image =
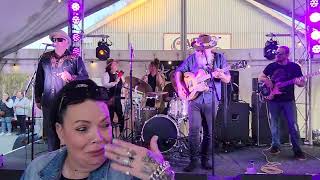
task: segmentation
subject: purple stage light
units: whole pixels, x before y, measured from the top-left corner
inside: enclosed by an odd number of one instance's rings
[[[318,0],[310,0],[310,6],[314,8],[318,6],[319,3]]]
[[[74,55],[78,55],[79,57],[80,53],[80,48],[78,47],[74,47],[72,51],[72,52]]]
[[[80,18],[77,16],[73,16],[72,19],[72,23],[77,25],[78,24],[80,23]]]
[[[310,21],[314,23],[319,22],[320,20],[320,13],[319,12],[316,12],[312,13],[309,17]]]
[[[80,34],[76,33],[72,35],[72,38],[74,42],[78,42],[81,38]]]
[[[315,40],[316,41],[320,39],[320,32],[318,30],[314,30],[311,34],[311,39]]]
[[[314,45],[312,48],[312,52],[317,54],[320,53],[320,45]]]
[[[80,4],[77,2],[73,2],[75,3],[72,3],[71,7],[73,11],[79,11],[80,9]]]

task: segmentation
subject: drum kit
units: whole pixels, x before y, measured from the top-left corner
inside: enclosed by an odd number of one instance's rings
[[[173,149],[181,149],[180,145],[181,146],[185,146],[185,143],[181,143],[182,138],[184,142],[188,135],[188,119],[187,115],[188,107],[188,102],[177,97],[174,89],[171,83],[167,84],[162,91],[152,92],[151,86],[142,80],[134,77],[132,77],[132,100],[133,114],[132,114],[134,126],[132,137],[142,142],[142,144],[148,144],[154,134],[158,136],[158,145],[161,152],[168,152]],[[125,104],[125,117],[128,118],[130,117],[130,100],[128,97]],[[155,99],[156,101],[156,107],[148,107],[144,106],[147,99]],[[165,103],[167,108],[161,109],[157,104],[164,104]],[[126,83],[129,83],[129,77],[125,78]]]

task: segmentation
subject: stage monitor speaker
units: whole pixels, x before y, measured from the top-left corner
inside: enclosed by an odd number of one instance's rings
[[[223,83],[221,87],[221,100],[223,103],[225,94],[224,91],[225,86],[227,89],[227,102],[230,102],[231,99],[234,102],[238,102],[239,100],[239,71],[234,71],[232,70],[230,71],[231,79],[230,83],[226,84]]]
[[[269,124],[269,117],[267,108],[267,104],[265,102],[261,101],[261,98],[259,94],[255,92],[253,92],[251,97],[252,109],[252,119],[251,123],[252,135],[253,141],[258,145],[272,144],[271,143],[271,134]],[[289,141],[289,136],[287,123],[284,117],[283,113],[281,113],[280,122],[280,142],[283,143],[288,143]]]
[[[222,103],[220,105],[217,113],[217,117],[215,121],[215,135],[217,139],[217,140],[226,141],[239,141],[248,142],[249,138],[249,104],[247,103],[235,102],[231,102],[227,107],[227,117],[225,120],[223,119],[224,107]]]

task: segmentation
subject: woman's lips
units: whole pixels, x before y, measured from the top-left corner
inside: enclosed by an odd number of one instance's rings
[[[99,156],[104,154],[104,148],[101,148],[101,149],[93,151],[88,152],[90,155],[95,156]]]

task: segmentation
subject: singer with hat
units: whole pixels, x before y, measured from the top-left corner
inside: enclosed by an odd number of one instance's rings
[[[53,44],[54,49],[53,51],[45,52],[40,58],[37,69],[35,83],[35,101],[38,108],[42,110],[43,114],[43,138],[48,140],[48,151],[52,151],[54,143],[53,137],[53,133],[50,129],[49,114],[50,105],[56,94],[60,89],[69,82],[75,80],[81,80],[88,79],[88,74],[83,61],[81,57],[70,53],[68,49],[71,44],[71,39],[68,34],[61,30],[59,30],[50,34],[49,37]]]
[[[221,54],[214,51],[214,48],[218,43],[210,36],[206,34],[202,34],[192,43],[195,50],[189,57],[188,56],[176,70],[175,78],[179,97],[186,98],[189,92],[183,79],[183,73],[190,72],[196,74],[201,71],[212,72],[213,78],[211,78],[206,81],[207,89],[199,93],[197,97],[189,101],[188,109],[189,129],[190,162],[188,166],[184,168],[184,171],[191,172],[198,166],[198,159],[201,158],[201,167],[204,169],[212,169],[212,166],[209,162],[209,151],[212,147],[212,140],[213,136],[212,129],[212,124],[216,115],[218,103],[221,97],[221,82],[228,83],[231,77],[229,71],[222,70],[227,66],[226,58]],[[200,133],[201,125],[203,128],[203,139],[201,148],[201,152],[199,152],[200,138]]]

